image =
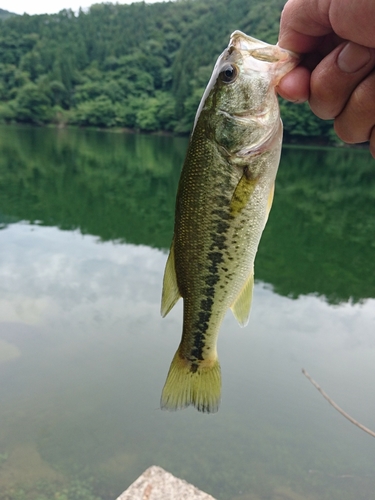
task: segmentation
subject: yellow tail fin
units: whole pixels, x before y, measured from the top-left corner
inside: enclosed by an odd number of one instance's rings
[[[172,411],[183,409],[192,404],[199,411],[209,413],[217,412],[220,403],[221,391],[221,376],[220,365],[218,359],[201,361],[194,363],[180,356],[178,349],[171,364],[161,397],[161,408]]]

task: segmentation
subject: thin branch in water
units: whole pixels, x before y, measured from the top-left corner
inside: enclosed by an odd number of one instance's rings
[[[312,378],[306,371],[305,369],[302,369],[302,372],[305,376],[314,386],[331,405],[342,415],[352,423],[358,427],[362,430],[367,433],[373,437],[375,437],[375,432],[369,429],[354,419],[337,405],[324,391]]]

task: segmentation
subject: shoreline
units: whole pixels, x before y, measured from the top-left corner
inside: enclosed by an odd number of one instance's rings
[[[165,130],[147,131],[125,127],[96,127],[72,125],[59,123],[59,124],[50,123],[44,124],[39,124],[16,122],[12,122],[8,123],[3,121],[0,125],[6,126],[32,128],[44,128],[62,130],[84,130],[109,133],[118,134],[135,134],[160,137],[174,137],[189,138],[190,133],[178,133]],[[283,147],[298,148],[343,149],[351,150],[351,149],[367,151],[368,149],[368,142],[356,144],[348,144],[339,140],[333,143],[321,138],[310,138],[298,141],[290,138],[283,138]]]

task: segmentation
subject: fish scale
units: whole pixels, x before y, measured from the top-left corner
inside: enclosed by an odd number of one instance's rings
[[[244,326],[248,319],[252,297],[254,260],[262,232],[272,203],[274,183],[280,157],[282,130],[275,87],[282,76],[296,65],[298,60],[296,56],[278,47],[266,44],[237,31],[233,33],[228,47],[218,59],[211,78],[200,103],[181,174],[176,200],[174,235],[164,275],[162,301],[162,316],[166,315],[181,296],[184,302],[182,338],[178,349],[172,361],[161,399],[161,409],[176,410],[192,405],[202,412],[212,413],[218,410],[221,394],[221,373],[216,347],[219,330],[227,310],[231,308],[240,325]]]

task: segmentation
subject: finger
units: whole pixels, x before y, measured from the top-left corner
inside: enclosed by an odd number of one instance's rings
[[[374,28],[375,22],[375,12],[373,0],[327,0],[323,0],[323,4],[329,4],[329,16],[334,32],[344,39],[350,40],[356,43],[370,47],[375,48]]]
[[[310,79],[311,73],[323,58],[323,56],[318,53],[308,54],[303,57],[302,63],[285,76],[281,81],[277,90],[282,97],[290,101],[297,103],[305,102],[309,98],[310,92]]]
[[[302,66],[298,66],[284,77],[279,83],[277,90],[278,92],[283,98],[296,103],[301,103],[308,100],[310,91],[310,72],[307,68]]]
[[[332,119],[339,115],[342,111],[350,98],[352,93],[360,83],[372,70],[375,64],[375,50],[350,42],[342,44],[334,50],[320,62],[311,74],[310,91],[310,96],[309,103],[312,110],[317,116],[323,119]]]
[[[333,32],[328,14],[328,7],[321,8],[321,4],[330,4],[329,0],[322,2],[315,0],[301,2],[300,0],[289,0],[284,7],[281,15],[279,39],[278,44],[282,47],[300,53],[306,53],[311,52],[317,49],[320,43],[320,38]]]
[[[358,85],[352,94],[341,114],[335,119],[334,126],[336,133],[344,142],[351,143],[359,143],[367,141],[373,138],[373,129],[375,125],[375,72],[373,72]]]
[[[314,52],[319,46],[321,38],[333,32],[343,39],[352,41],[366,46],[375,48],[374,28],[375,22],[375,12],[373,0],[312,0],[308,1],[294,0],[289,0],[286,4],[282,13],[280,23],[279,46],[300,53]]]

